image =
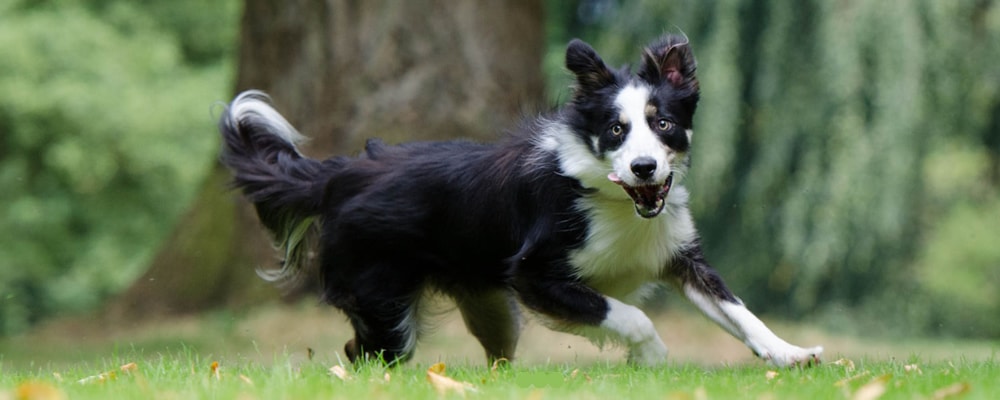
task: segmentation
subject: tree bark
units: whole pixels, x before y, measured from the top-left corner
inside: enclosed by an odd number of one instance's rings
[[[378,137],[388,142],[442,139],[458,137],[491,140],[523,113],[539,111],[543,97],[542,58],[544,40],[542,5],[538,1],[518,0],[479,2],[421,1],[275,0],[246,0],[241,32],[236,91],[253,88],[268,91],[277,107],[302,133],[313,138],[301,150],[317,158],[357,152],[367,137]],[[280,290],[270,288],[255,276],[253,267],[272,267],[278,260],[250,205],[226,188],[229,172],[216,165],[188,213],[181,220],[144,275],[109,306],[110,315],[124,318],[196,311],[219,306],[239,306],[277,298]]]

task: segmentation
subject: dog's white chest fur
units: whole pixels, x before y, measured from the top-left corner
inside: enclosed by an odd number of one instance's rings
[[[629,302],[641,301],[647,284],[656,281],[672,257],[681,249],[696,238],[696,232],[686,204],[688,195],[684,187],[677,186],[669,194],[664,212],[656,218],[645,219],[636,215],[629,201],[603,199],[599,197],[581,199],[576,206],[589,217],[588,234],[582,246],[570,253],[569,259],[577,274],[589,285],[603,294]]]

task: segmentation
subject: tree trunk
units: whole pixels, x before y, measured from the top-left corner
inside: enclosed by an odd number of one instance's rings
[[[304,134],[312,138],[302,150],[315,157],[357,152],[367,137],[379,137],[388,142],[462,137],[489,140],[499,135],[497,128],[508,125],[524,112],[537,112],[543,99],[542,58],[544,36],[541,2],[526,0],[479,2],[420,1],[274,0],[246,0],[244,12],[236,87],[237,91],[253,88],[270,92],[277,108]],[[112,316],[131,317],[195,311],[218,306],[237,306],[276,298],[280,290],[268,288],[253,272],[254,267],[272,267],[278,259],[250,206],[235,193],[226,189],[229,172],[216,165],[186,216],[182,219],[149,268],[109,309]]]

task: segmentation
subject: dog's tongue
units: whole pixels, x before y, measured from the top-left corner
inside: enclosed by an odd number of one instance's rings
[[[654,186],[635,186],[635,187],[626,185],[616,173],[612,172],[608,174],[607,178],[614,183],[620,185],[632,198],[638,204],[651,207],[655,206],[659,192],[659,188]]]

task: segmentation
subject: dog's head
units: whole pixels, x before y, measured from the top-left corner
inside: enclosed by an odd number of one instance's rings
[[[610,69],[590,45],[576,39],[569,43],[566,55],[566,66],[576,77],[575,92],[565,115],[572,132],[571,143],[561,142],[559,151],[563,172],[575,177],[585,185],[607,195],[631,199],[639,216],[652,219],[662,211],[671,187],[679,183],[687,167],[692,130],[692,121],[699,95],[698,83],[695,77],[696,63],[686,38],[675,36],[666,36],[645,49],[638,70],[634,73],[628,68]]]

